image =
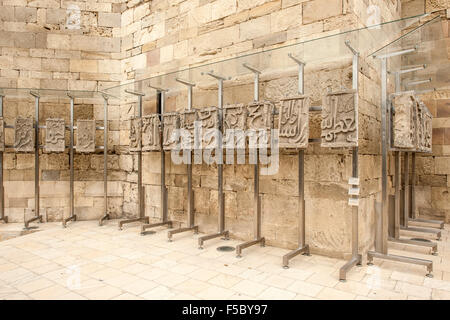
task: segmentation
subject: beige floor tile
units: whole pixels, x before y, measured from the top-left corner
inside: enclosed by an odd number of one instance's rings
[[[101,287],[88,292],[84,293],[84,296],[91,300],[106,300],[111,299],[123,293],[121,289],[107,285],[105,285]]]
[[[149,291],[159,285],[156,282],[148,280],[142,279],[138,279],[138,280],[124,284],[118,287],[127,292],[135,295],[139,295]]]
[[[432,289],[432,299],[435,300],[450,300],[450,292],[449,292],[445,290],[436,289]]]
[[[224,300],[228,299],[235,294],[233,291],[221,287],[213,286],[212,286],[196,294],[199,298],[209,300]]]
[[[356,295],[351,293],[346,292],[339,290],[333,288],[325,287],[317,296],[318,299],[329,300],[354,300],[356,297]]]
[[[292,292],[285,290],[280,289],[278,288],[270,287],[266,289],[256,297],[259,299],[266,300],[290,300],[295,298],[296,294]]]
[[[167,286],[168,288],[175,287],[179,284],[189,279],[187,276],[176,274],[169,274],[171,273],[168,274],[155,279],[153,280],[161,285]]]
[[[55,285],[55,283],[45,278],[38,278],[38,279],[18,285],[16,288],[22,292],[26,294],[27,294],[49,287]]]
[[[232,290],[239,293],[251,296],[255,296],[255,297],[263,292],[267,287],[268,286],[253,281],[247,280],[242,280],[232,287],[231,290]]]
[[[169,269],[170,272],[174,272],[178,274],[186,275],[200,268],[198,267],[193,265],[182,263],[176,263],[178,264],[170,268]]]
[[[175,295],[175,293],[168,288],[164,286],[160,285],[143,294],[139,295],[141,297],[148,300],[156,300],[169,299]]]
[[[59,299],[63,296],[70,293],[71,292],[67,289],[59,285],[54,285],[49,287],[33,292],[29,294],[30,298],[40,300],[55,300]]]
[[[193,279],[189,279],[181,283],[176,286],[176,290],[193,296],[202,291],[205,290],[211,286],[212,285],[205,282]]]
[[[287,290],[295,292],[295,293],[311,297],[316,297],[319,292],[324,288],[323,286],[314,284],[299,280],[295,280],[291,285],[287,287]]]
[[[350,280],[345,281],[347,282],[339,282],[334,288],[338,290],[342,291],[356,295],[367,296],[371,288],[367,285],[367,284]]]
[[[315,284],[328,287],[333,287],[337,284],[339,283],[338,277],[327,275],[329,274],[323,274],[315,273],[306,279],[306,281]]]
[[[286,288],[290,285],[292,284],[293,280],[289,278],[283,277],[275,274],[270,276],[261,282],[263,283],[263,284],[274,287],[282,289]]]
[[[191,278],[202,281],[207,281],[214,277],[218,275],[219,273],[217,272],[201,268],[203,269],[198,269],[186,275]]]
[[[208,283],[225,288],[230,288],[237,284],[238,283],[243,280],[242,278],[226,274],[218,274],[218,275],[212,278],[208,281]]]
[[[113,300],[143,300],[143,298],[129,293],[124,293],[112,299]]]
[[[407,295],[403,293],[393,292],[395,291],[386,290],[379,288],[381,289],[373,289],[369,292],[368,296],[370,299],[385,300],[405,300],[407,299]]]
[[[396,292],[403,293],[407,295],[407,296],[411,296],[420,297],[424,299],[430,299],[431,297],[432,289],[421,286],[414,285],[406,282],[403,282],[399,281],[396,286],[395,289]]]

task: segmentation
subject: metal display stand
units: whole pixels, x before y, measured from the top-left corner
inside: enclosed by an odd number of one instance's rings
[[[218,232],[213,234],[203,236],[198,238],[198,245],[199,249],[203,249],[203,245],[205,241],[216,238],[220,237],[224,240],[229,240],[229,231],[225,229],[225,220],[223,182],[223,164],[222,137],[220,137],[218,143],[219,143],[220,157],[218,165],[218,198],[219,202],[218,223]],[[219,81],[218,82],[218,98],[219,118],[219,122],[220,132],[223,128],[223,82],[227,79],[212,72],[209,72],[205,74]]]
[[[40,97],[38,93],[31,91],[30,90],[30,94],[35,98],[35,120],[34,127],[35,133],[34,131],[35,137],[35,148],[34,153],[35,157],[35,173],[34,177],[35,191],[35,202],[34,217],[24,221],[24,229],[29,229],[30,227],[29,225],[31,222],[38,221],[42,223],[42,217],[40,214],[40,209],[39,205],[40,201],[39,176],[39,101]]]
[[[195,234],[198,234],[198,226],[193,223],[195,218],[194,213],[194,196],[192,186],[192,149],[189,152],[189,162],[187,165],[188,182],[187,180],[188,188],[188,206],[187,223],[187,227],[177,229],[168,231],[168,240],[172,242],[173,235],[189,231],[194,231]],[[176,78],[175,80],[180,83],[187,86],[188,90],[188,104],[187,109],[189,112],[192,108],[193,88],[195,84],[188,81]]]
[[[108,144],[108,106],[109,96],[103,92],[102,94],[104,101],[104,140],[103,158],[104,180],[104,215],[100,218],[99,222],[99,226],[102,226],[104,221],[110,219],[110,216],[108,212],[108,199],[107,195],[108,191],[108,170],[107,166]]]
[[[0,151],[0,221],[2,221],[6,224],[8,222],[8,218],[5,214],[4,195],[4,185],[3,180],[4,182],[3,175],[3,151]],[[3,94],[0,94],[0,117],[3,117]]]
[[[304,179],[304,150],[302,149],[298,151],[298,195],[299,217],[298,232],[299,230],[298,248],[290,252],[283,256],[283,268],[289,268],[289,261],[293,258],[300,254],[310,255],[310,249],[308,244],[306,244],[305,231],[305,214]],[[296,63],[298,64],[298,93],[303,96],[304,93],[304,69],[305,63],[295,58],[292,54],[287,55]]]
[[[350,197],[349,202],[352,206],[352,257],[344,266],[340,268],[339,275],[340,281],[346,281],[346,274],[352,267],[356,265],[360,266],[362,262],[362,256],[358,252],[358,231],[359,233],[358,211],[359,199],[358,201],[359,189],[358,160],[358,147],[354,147],[352,150],[352,177],[349,181],[351,188],[349,192]],[[349,48],[353,55],[352,64],[352,87],[356,92],[357,97],[359,86],[358,82],[359,76],[359,53],[351,46],[349,40],[344,43]],[[356,192],[352,192],[353,189]]]
[[[256,163],[254,166],[254,224],[254,240],[248,241],[244,243],[240,244],[236,246],[236,257],[239,258],[241,257],[242,249],[244,249],[259,243],[261,247],[265,247],[265,238],[261,236],[261,219],[262,221],[261,212],[261,197],[259,191],[259,165],[258,148],[254,149],[255,155],[255,159]],[[244,63],[243,67],[251,71],[254,75],[254,100],[255,102],[259,101],[259,76],[261,72],[254,68]]]
[[[172,228],[173,222],[168,219],[168,210],[167,206],[168,202],[168,192],[167,187],[165,181],[165,152],[163,146],[163,139],[160,139],[161,143],[161,222],[149,224],[147,216],[147,224],[141,225],[141,235],[145,235],[147,229],[166,225],[170,228]],[[163,117],[165,106],[165,92],[169,91],[161,88],[155,87],[149,85],[149,87],[156,90],[161,96],[161,137],[164,132],[164,128]]]
[[[381,204],[381,210],[377,210],[376,223],[376,228],[375,251],[370,251],[367,253],[368,265],[372,265],[374,257],[387,260],[426,266],[428,271],[427,277],[432,277],[433,261],[429,260],[408,257],[388,254],[388,188],[387,184],[388,148],[388,138],[387,121],[388,107],[387,78],[387,63],[389,58],[406,54],[417,51],[418,47],[373,56],[377,59],[380,59],[381,63],[381,137],[382,159],[382,181]],[[397,160],[397,166],[400,164]],[[400,176],[397,173],[397,178]]]
[[[142,150],[137,151],[138,161],[138,179],[137,183],[138,187],[138,217],[130,219],[119,221],[118,226],[119,230],[122,230],[124,224],[127,224],[137,222],[149,223],[149,217],[145,217],[144,203],[144,199],[142,180]],[[128,90],[124,90],[127,93],[138,97],[138,117],[142,118],[142,98],[145,94]]]

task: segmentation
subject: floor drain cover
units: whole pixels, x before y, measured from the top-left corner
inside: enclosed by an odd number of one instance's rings
[[[216,249],[219,251],[226,252],[230,252],[235,250],[235,248],[230,246],[221,246]]]
[[[425,242],[431,242],[431,240],[420,238],[413,238],[410,240]]]
[[[140,233],[142,234],[140,235],[151,235],[156,233],[156,231],[145,231]]]

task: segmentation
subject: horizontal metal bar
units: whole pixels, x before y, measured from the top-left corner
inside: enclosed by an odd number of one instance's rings
[[[406,69],[402,69],[390,72],[388,73],[397,74],[403,74],[408,73],[425,69],[427,66],[426,64],[422,64],[424,65],[408,68]]]
[[[385,54],[378,55],[374,55],[373,57],[379,59],[389,58],[392,57],[401,55],[410,53],[418,50],[418,46],[416,45],[414,48],[406,49],[398,51]]]
[[[349,48],[351,52],[355,55],[359,54],[359,52],[352,47],[351,44],[350,40],[346,40],[345,43],[345,45]]]
[[[418,85],[426,83],[430,83],[432,80],[432,78],[430,78],[428,79],[418,80],[412,81],[405,83],[405,86],[411,86]]]
[[[195,83],[190,82],[186,80],[178,78],[177,78],[174,80],[185,85],[193,87],[196,86]]]
[[[126,93],[138,96],[145,96],[145,94],[140,92],[137,92],[126,89],[125,91]]]
[[[259,74],[261,74],[261,71],[260,71],[255,68],[251,66],[246,63],[243,63],[242,66],[247,69],[254,73]]]
[[[288,53],[288,57],[290,58],[299,65],[301,65],[305,66],[306,64],[306,63],[300,60],[294,56],[290,53]]]
[[[167,92],[170,90],[166,89],[159,87],[153,86],[149,84],[148,83],[148,87],[153,89],[159,92]]]
[[[225,77],[214,74],[214,72],[212,71],[208,72],[202,72],[201,75],[208,75],[218,80],[222,80],[224,81],[228,79],[226,78]],[[228,80],[232,78],[230,77],[229,77]]]

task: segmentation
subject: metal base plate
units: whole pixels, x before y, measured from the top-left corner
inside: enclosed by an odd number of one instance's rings
[[[431,243],[432,241],[428,239],[420,238],[411,238],[411,240],[416,241],[427,242]]]
[[[231,246],[220,246],[216,249],[219,251],[224,252],[228,252],[235,251],[235,248]]]
[[[156,231],[150,230],[149,231],[145,231],[141,232],[141,235],[149,235],[156,234]]]

